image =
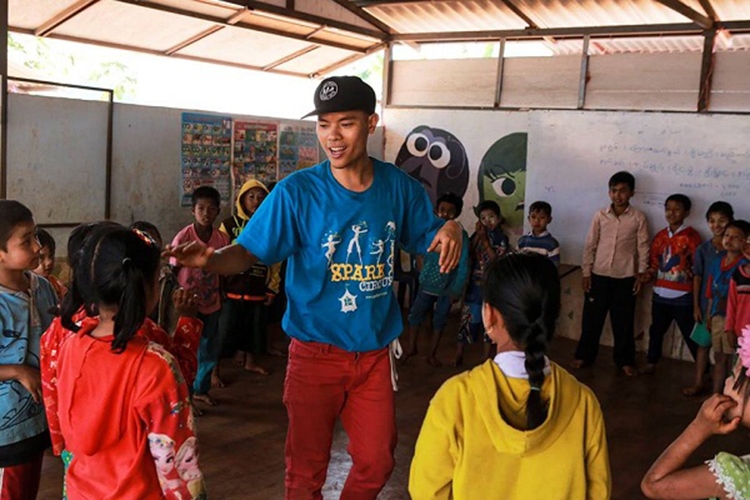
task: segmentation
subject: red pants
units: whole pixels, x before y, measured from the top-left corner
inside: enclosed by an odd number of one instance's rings
[[[10,467],[0,468],[0,500],[35,500],[39,489],[43,458],[43,454],[40,453],[37,458],[25,463]]]
[[[394,395],[391,383],[388,348],[362,353],[351,353],[330,345],[316,342],[301,342],[293,339],[289,349],[289,357],[284,390],[284,402],[288,410],[289,422],[285,453],[286,463],[286,500],[322,500],[321,491],[326,479],[335,422],[339,416],[349,439],[348,451],[354,463],[341,493],[341,500],[374,500],[389,478],[394,466],[394,452],[397,438],[395,422]]]

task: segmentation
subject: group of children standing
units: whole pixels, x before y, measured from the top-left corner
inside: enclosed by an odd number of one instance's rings
[[[265,353],[268,310],[280,288],[279,265],[268,266],[258,263],[242,274],[223,277],[200,270],[167,265],[162,260],[162,238],[155,225],[141,221],[128,228],[112,222],[85,224],[73,230],[68,245],[71,278],[69,290],[52,274],[56,245],[50,234],[35,225],[31,211],[19,202],[0,200],[0,409],[4,426],[0,435],[0,499],[34,499],[39,486],[43,453],[50,445],[65,465],[64,498],[125,498],[137,492],[137,498],[205,499],[193,423],[193,399],[214,405],[208,389],[223,385],[218,376],[218,362],[223,350],[237,349],[236,359],[246,370],[265,375],[269,372],[257,363],[257,355]],[[198,188],[194,194],[192,211],[195,221],[176,235],[174,245],[195,240],[219,249],[233,241],[269,192],[263,184],[254,180],[246,182],[238,197],[236,214],[224,221],[219,231],[212,226],[220,210],[219,193],[212,188]],[[116,474],[103,476],[97,472],[104,464]],[[112,484],[112,477],[122,478],[122,483]],[[95,427],[102,432],[84,432]]]
[[[603,414],[594,394],[546,356],[560,312],[559,244],[547,232],[552,207],[540,201],[530,206],[531,233],[520,240],[521,253],[510,253],[498,204],[484,201],[477,209],[478,222],[471,240],[454,221],[463,207],[460,198],[441,196],[435,218],[423,188],[396,167],[367,157],[365,143],[377,124],[374,90],[356,77],[332,77],[321,82],[315,98],[319,140],[330,160],[288,177],[262,207],[268,188],[252,180],[241,189],[236,214],[215,230],[221,200],[215,189],[199,188],[192,194],[194,222],[179,233],[168,250],[174,268],[163,267],[160,235],[154,226],[143,222],[129,228],[110,222],[81,225],[73,231],[67,247],[72,277],[67,291],[30,272],[50,270],[34,220],[28,208],[15,201],[0,200],[0,498],[35,499],[39,484],[43,452],[51,445],[66,465],[64,493],[72,498],[204,499],[207,493],[199,464],[191,397],[212,405],[209,388],[222,385],[216,368],[230,328],[256,335],[278,290],[278,270],[258,263],[289,260],[291,306],[284,325],[292,338],[284,394],[289,420],[286,450],[286,498],[321,498],[336,421],[342,419],[354,462],[341,497],[375,500],[393,470],[396,441],[393,357],[401,320],[391,288],[396,246],[426,254],[422,290],[409,323],[415,327],[434,303],[441,309],[434,326],[442,328],[446,309],[465,287],[461,335],[473,343],[481,335],[498,350],[495,358],[446,382],[430,404],[415,451],[409,487],[412,498],[610,498],[611,480]],[[748,294],[750,290],[750,225],[736,220],[729,205],[717,201],[706,214],[714,237],[702,245],[684,222],[691,207],[686,196],[671,195],[665,203],[668,226],[649,247],[646,217],[628,203],[636,187],[632,174],[620,171],[609,180],[610,207],[595,214],[586,243],[583,271],[586,302],[575,367],[593,363],[606,313],[611,314],[615,329],[615,362],[627,375],[636,375],[633,324],[635,298],[644,283],[656,279],[653,338],[645,371],[653,371],[660,355],[660,339],[673,319],[688,326],[686,311],[711,334],[707,341],[694,326],[690,331],[698,361],[711,344],[716,352],[714,389],[730,367],[723,394],[707,399],[698,417],[654,465],[642,484],[648,496],[728,494],[750,499],[750,468],[740,458],[720,454],[707,465],[680,472],[688,456],[711,434],[731,432],[741,423],[750,426],[750,356]],[[263,337],[241,344],[239,359],[248,370],[266,374],[255,356],[266,347]],[[697,362],[695,392],[700,391],[705,369]],[[369,231],[371,250],[363,252],[359,238]],[[727,359],[739,344],[739,362],[731,368]],[[217,273],[234,277],[224,286]],[[350,244],[336,251],[346,233]],[[436,339],[429,359],[436,365]]]
[[[442,366],[436,355],[452,304],[460,299],[462,306],[453,366],[463,365],[465,346],[483,340],[483,360],[492,357],[493,342],[483,329],[481,310],[483,301],[481,289],[488,264],[511,251],[510,241],[502,228],[504,219],[499,205],[490,199],[482,202],[473,210],[478,218],[473,235],[469,238],[465,230],[463,250],[458,267],[448,274],[440,274],[437,255],[428,254],[417,260],[420,271],[418,292],[409,312],[404,353],[401,359],[403,363],[417,353],[417,335],[419,327],[426,319],[430,311],[434,311],[430,351],[427,358],[429,364],[436,367]],[[538,201],[530,205],[528,218],[531,230],[519,239],[517,248],[518,252],[539,254],[549,259],[556,267],[559,263],[560,249],[558,241],[549,233],[547,226],[552,220],[552,208],[548,202]],[[444,220],[453,220],[461,214],[464,200],[452,193],[445,193],[437,201],[436,214]]]
[[[720,392],[742,326],[750,323],[750,224],[743,220],[735,220],[731,205],[722,201],[714,202],[705,215],[713,238],[703,242],[697,230],[685,224],[693,205],[685,194],[671,194],[664,203],[666,225],[649,243],[648,223],[645,214],[629,203],[635,192],[635,178],[629,172],[617,172],[609,180],[610,206],[595,213],[585,244],[582,269],[585,298],[582,319],[582,331],[573,363],[574,368],[590,366],[596,358],[606,315],[610,314],[614,340],[614,362],[628,376],[654,372],[662,353],[664,337],[672,323],[676,323],[696,364],[694,383],[682,391],[686,396],[694,396],[709,388],[704,381],[709,361],[709,350],[714,349],[713,392]],[[483,331],[481,313],[481,284],[488,264],[510,250],[509,240],[502,230],[503,217],[494,201],[484,201],[475,208],[478,220],[456,270],[447,275],[440,274],[434,255],[418,260],[421,265],[418,293],[410,309],[403,361],[416,354],[418,328],[434,308],[433,329],[428,364],[440,366],[436,353],[452,303],[463,300],[454,365],[462,364],[465,345],[484,339],[484,359],[491,357],[492,341]],[[560,258],[560,245],[546,228],[552,220],[552,207],[543,200],[530,204],[528,219],[531,231],[518,240],[518,251],[545,255],[557,266]],[[646,283],[653,283],[652,315],[646,366],[636,369],[634,332],[636,297]],[[463,209],[463,200],[451,193],[446,193],[437,201],[436,214],[445,220],[457,219]]]
[[[614,337],[614,361],[627,376],[654,372],[661,356],[664,337],[672,323],[676,323],[696,364],[693,384],[682,391],[686,396],[695,396],[708,388],[704,382],[711,348],[714,352],[712,392],[721,392],[742,328],[750,322],[750,304],[746,296],[750,291],[747,278],[750,274],[750,223],[735,219],[731,205],[720,200],[710,205],[705,215],[713,237],[703,243],[697,230],[685,224],[692,207],[691,199],[681,193],[668,196],[664,205],[667,227],[659,231],[649,244],[646,216],[628,203],[635,192],[635,179],[629,172],[617,172],[609,181],[611,205],[595,214],[585,244],[583,264],[583,287],[586,294],[583,311],[582,332],[575,355],[574,368],[580,368],[594,363],[606,315],[609,311]],[[652,316],[646,365],[637,371],[635,363],[634,318],[636,297],[644,284],[653,282]]]
[[[209,394],[210,388],[222,388],[224,384],[220,377],[219,362],[224,352],[236,352],[235,362],[251,372],[268,376],[268,370],[258,363],[258,356],[267,352],[267,330],[269,310],[280,290],[280,264],[266,265],[259,262],[240,274],[225,277],[200,269],[179,266],[176,260],[172,258],[171,262],[179,285],[195,294],[198,307],[198,318],[205,324],[198,353],[198,371],[193,388],[193,398],[212,406],[217,403]],[[197,187],[192,196],[192,211],[195,220],[178,233],[172,241],[172,247],[194,242],[216,249],[233,244],[246,224],[269,193],[269,189],[260,181],[252,179],[244,183],[238,193],[234,214],[223,221],[218,230],[213,226],[220,212],[221,197],[218,191],[210,187]]]

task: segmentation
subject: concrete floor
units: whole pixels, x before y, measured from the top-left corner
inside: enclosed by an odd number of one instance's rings
[[[197,421],[201,450],[200,461],[212,499],[245,499],[270,500],[283,498],[284,442],[287,420],[281,398],[285,364],[284,358],[265,358],[264,363],[274,370],[268,378],[245,372],[225,360],[224,375],[229,387],[213,392],[220,405],[209,409]],[[656,374],[629,379],[617,372],[611,359],[611,348],[602,348],[596,365],[576,373],[580,380],[593,388],[604,410],[613,476],[614,499],[629,500],[642,498],[638,484],[651,463],[694,416],[702,399],[682,397],[680,389],[690,381],[692,365],[686,362],[663,360]],[[379,498],[383,500],[408,499],[407,488],[409,466],[414,446],[429,400],[444,380],[461,370],[450,367],[436,369],[426,364],[424,356],[418,356],[400,369],[400,391],[397,395],[397,412],[399,442],[396,454],[397,465],[391,479]],[[344,431],[338,428],[333,448],[331,464],[324,493],[326,500],[338,499],[350,465]],[[719,449],[743,455],[750,449],[748,430],[741,430],[730,436],[715,437],[697,452],[691,465],[712,457]],[[60,498],[61,463],[50,454],[45,459],[40,499]],[[576,343],[566,339],[555,339],[551,358],[564,366],[569,365]],[[452,358],[453,347],[445,338],[439,354],[444,361]],[[479,348],[467,350],[466,361],[470,364],[479,360]],[[425,353],[427,340],[423,335],[421,346]]]

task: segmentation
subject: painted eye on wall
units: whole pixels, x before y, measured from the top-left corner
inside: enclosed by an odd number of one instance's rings
[[[449,164],[451,159],[451,155],[449,150],[445,144],[440,142],[435,142],[430,145],[429,152],[429,159],[433,166],[439,169],[443,169]]]
[[[503,197],[508,197],[513,195],[516,191],[517,186],[515,181],[508,177],[500,177],[493,181],[492,184],[493,187],[498,196]]]
[[[425,135],[419,133],[415,133],[408,137],[406,144],[408,152],[413,156],[417,157],[421,157],[425,155],[428,149],[429,141]]]

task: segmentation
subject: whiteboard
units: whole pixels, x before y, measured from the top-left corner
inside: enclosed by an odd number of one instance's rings
[[[630,203],[647,214],[651,236],[666,226],[663,209],[666,196],[675,193],[683,193],[691,199],[693,207],[687,222],[698,230],[704,238],[709,236],[704,216],[709,204],[722,199],[732,204],[737,218],[750,218],[750,116],[734,115],[706,115],[678,113],[599,112],[567,111],[532,111],[529,117],[528,173],[526,191],[526,204],[539,200],[549,201],[553,208],[553,221],[549,229],[560,242],[563,263],[581,264],[584,241],[594,212],[609,205],[608,180],[616,171],[627,170],[636,177],[636,193]]]

